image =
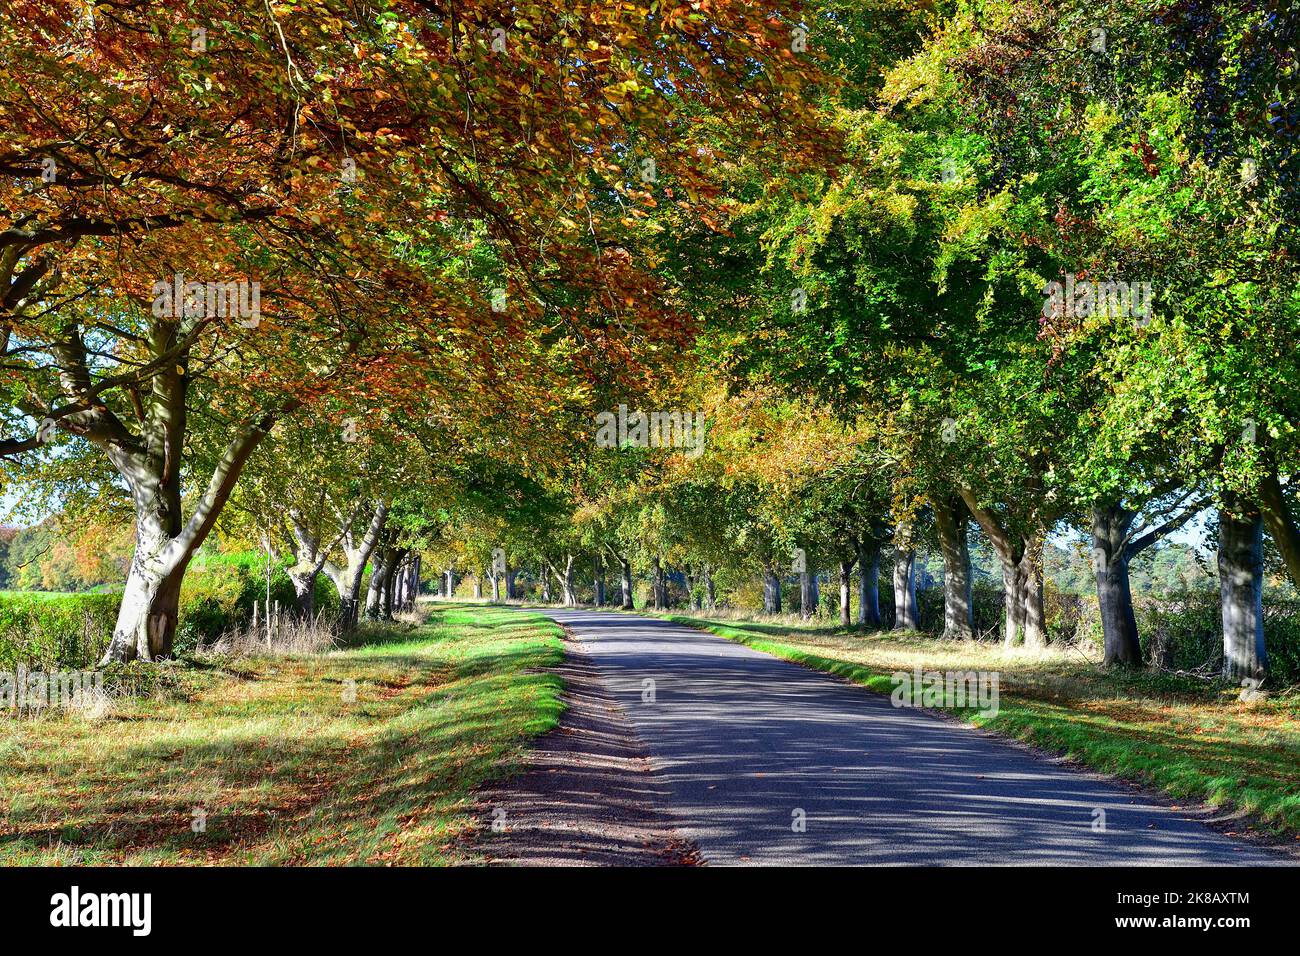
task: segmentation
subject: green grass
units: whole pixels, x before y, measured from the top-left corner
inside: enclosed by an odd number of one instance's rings
[[[108,716],[94,721],[67,715],[21,720],[0,716],[0,864],[156,865],[161,864],[442,864],[463,858],[459,846],[472,825],[472,790],[509,772],[529,739],[555,726],[561,712],[559,677],[544,670],[562,659],[561,630],[541,616],[479,605],[431,605],[424,623],[372,629],[355,649],[316,656],[169,663],[152,696],[118,701]],[[194,833],[195,807],[207,814],[205,830]],[[356,702],[347,701],[349,681],[355,681]]]
[[[998,671],[1001,706],[996,716],[983,718],[968,709],[959,716],[986,729],[1062,754],[1090,768],[1161,789],[1177,799],[1200,801],[1245,812],[1275,833],[1300,839],[1300,694],[1294,689],[1250,703],[1238,700],[1239,689],[1168,674],[1109,670],[1083,658],[1075,649],[1050,649],[1042,654],[1004,653],[999,645],[941,640],[921,634],[865,633],[848,630],[662,614],[656,616],[701,629],[784,659],[836,675],[884,694],[892,690],[891,674],[912,669]]]

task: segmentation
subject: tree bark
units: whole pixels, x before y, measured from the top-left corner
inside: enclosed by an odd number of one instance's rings
[[[623,610],[633,610],[634,606],[632,574],[630,561],[619,555],[620,574],[621,606]]]
[[[1259,506],[1262,517],[1269,534],[1280,554],[1294,585],[1300,588],[1300,531],[1293,517],[1290,505],[1275,469],[1264,478],[1259,487]]]
[[[366,617],[371,620],[384,620],[391,619],[392,600],[391,584],[400,553],[394,548],[385,548],[377,552],[369,584],[366,600]]]
[[[1013,532],[1002,524],[992,512],[980,506],[972,490],[962,487],[958,493],[991,543],[1002,567],[1004,587],[1004,648],[1009,650],[1023,641],[1028,648],[1041,648],[1045,643],[1045,617],[1043,605],[1042,534],[1028,536]]]
[[[895,548],[893,579],[895,606],[895,617],[894,630],[919,630],[919,614],[916,601],[915,565],[916,553],[914,548],[904,546]]]
[[[593,573],[594,603],[596,607],[604,607],[606,598],[605,593],[605,575],[603,557],[598,553],[594,556]]]
[[[652,560],[652,578],[654,609],[658,611],[667,610],[667,592],[662,563],[657,554]]]
[[[334,584],[340,600],[340,626],[345,630],[354,629],[358,621],[360,608],[360,592],[365,570],[377,545],[386,523],[388,507],[387,502],[382,500],[374,507],[365,531],[360,539],[356,539],[352,523],[365,512],[359,507],[352,516],[344,519],[343,549],[347,562],[345,567],[340,567],[329,561],[324,562],[323,569]]]
[[[705,588],[705,599],[708,611],[712,612],[716,610],[716,593],[714,580],[710,566],[706,564],[703,569],[704,582]]]
[[[1031,650],[1040,650],[1046,647],[1047,642],[1045,618],[1043,557],[1044,539],[1041,535],[1028,540],[1020,565],[1019,579],[1021,588],[1020,598],[1025,648]]]
[[[1142,664],[1140,641],[1132,599],[1129,572],[1130,552],[1127,538],[1137,514],[1116,504],[1094,506],[1092,517],[1093,544],[1092,555],[1103,635],[1104,663],[1108,665],[1136,667]]]
[[[858,543],[859,595],[858,623],[866,628],[878,629],[882,627],[878,593],[880,552],[880,542],[872,538],[862,537]]]
[[[819,597],[816,587],[815,573],[806,570],[799,573],[800,591],[800,615],[802,620],[810,620],[816,611]]]
[[[768,567],[763,570],[764,598],[764,611],[769,614],[779,614],[782,610],[781,578],[773,568]]]
[[[970,519],[970,511],[960,497],[937,498],[933,501],[935,526],[939,533],[939,550],[943,552],[943,636],[951,640],[969,641],[975,637],[975,607],[971,592],[972,580],[970,561],[970,544],[966,534],[966,524]]]
[[[183,520],[180,487],[180,462],[184,431],[184,388],[178,395],[167,392],[163,401],[172,417],[157,427],[165,433],[150,437],[143,447],[130,447],[124,442],[108,442],[108,457],[130,488],[136,515],[136,545],[112,638],[100,663],[151,661],[170,656],[178,619],[180,587],[188,564],[211,530],[249,456],[274,423],[269,416],[246,429],[228,444],[188,522]]]
[[[1263,518],[1257,508],[1237,495],[1226,492],[1220,514],[1218,566],[1220,581],[1221,608],[1224,648],[1223,676],[1233,680],[1262,680],[1267,676],[1268,662],[1265,645],[1262,606],[1263,562]]]
[[[557,581],[561,586],[561,595],[563,606],[572,607],[577,605],[576,591],[574,579],[574,565],[577,557],[569,553],[565,558],[564,570],[562,575],[558,570],[554,570]]]
[[[851,578],[854,565],[854,559],[841,557],[839,561],[839,585],[840,619],[841,625],[846,628],[851,626]]]

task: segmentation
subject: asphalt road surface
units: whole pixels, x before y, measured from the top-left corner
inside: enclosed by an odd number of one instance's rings
[[[893,707],[889,698],[706,633],[659,620],[606,612],[548,609],[544,613],[573,629],[612,697],[626,712],[670,795],[666,809],[678,830],[696,844],[705,860],[713,864],[1108,865],[1276,865],[1291,862],[1286,856],[1222,835],[1137,791],[1082,772],[921,709]]]

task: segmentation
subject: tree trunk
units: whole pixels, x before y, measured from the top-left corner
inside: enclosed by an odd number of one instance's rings
[[[840,619],[841,625],[846,628],[851,626],[851,578],[854,562],[852,558],[841,558],[839,562],[839,585]]]
[[[505,573],[506,587],[506,596],[508,600],[513,600],[517,599],[516,577],[517,571],[508,567]]]
[[[108,458],[131,490],[136,516],[136,544],[114,631],[100,664],[138,660],[151,661],[170,656],[177,625],[181,584],[190,560],[210,532],[250,454],[268,432],[274,420],[268,416],[243,430],[227,445],[188,521],[183,519],[180,487],[181,451],[185,435],[184,376],[173,376],[170,384],[156,387],[167,420],[160,426],[165,433],[166,450],[149,439],[142,450],[110,441]]]
[[[391,581],[397,560],[397,552],[389,547],[377,552],[372,571],[366,598],[366,617],[371,620],[391,619]]]
[[[779,614],[782,610],[781,578],[773,568],[764,568],[763,574],[764,592],[764,611],[769,614]]]
[[[557,578],[562,585],[562,601],[564,606],[573,607],[577,605],[577,601],[574,574],[575,555],[566,555],[564,571],[562,575],[557,574]]]
[[[714,579],[709,566],[705,565],[703,571],[705,590],[705,598],[707,610],[711,612],[716,611],[716,592]]]
[[[620,571],[621,607],[625,610],[634,610],[632,573],[629,559],[619,556]]]
[[[492,602],[496,603],[500,603],[500,579],[498,573],[494,570],[491,575]]]
[[[1047,641],[1045,620],[1043,559],[1044,537],[1036,536],[1027,541],[1025,551],[1021,561],[1019,577],[1021,589],[1020,598],[1025,647],[1030,650],[1040,650],[1046,647]]]
[[[959,496],[945,499],[936,499],[933,503],[937,529],[944,563],[944,638],[969,640],[974,638],[973,598],[972,593],[973,581],[967,531],[969,511]]]
[[[1043,534],[1027,535],[1012,532],[990,511],[981,507],[971,488],[960,488],[959,493],[973,516],[989,539],[1002,566],[1004,586],[1004,648],[1008,650],[1017,645],[1023,636],[1025,645],[1032,649],[1043,647],[1046,642],[1045,619],[1043,604]]]
[[[919,630],[919,614],[916,601],[915,562],[916,550],[909,547],[896,547],[893,572],[893,581],[895,605],[895,630]]]
[[[1223,676],[1233,680],[1261,680],[1267,675],[1268,663],[1265,645],[1262,608],[1263,559],[1263,520],[1259,511],[1250,503],[1233,494],[1224,494],[1224,506],[1219,509],[1220,522],[1218,563],[1224,648]]]
[[[340,625],[345,631],[354,628],[358,622],[360,607],[360,592],[365,569],[373,554],[386,524],[388,505],[382,501],[375,506],[363,537],[358,542],[351,527],[346,528],[342,539],[344,552],[347,559],[346,567],[340,567],[329,561],[324,563],[323,569],[334,584],[340,600]],[[359,515],[359,511],[350,521]]]
[[[455,574],[454,569],[448,568],[445,573],[446,598],[449,600],[453,598],[456,585]]]
[[[549,605],[552,601],[552,595],[550,577],[551,573],[551,568],[549,562],[543,561],[540,565],[540,572],[539,576],[542,589],[542,602]]]
[[[811,572],[805,570],[799,573],[800,595],[800,618],[806,621],[811,619],[816,610],[818,598],[815,588],[815,575]]]
[[[1110,665],[1136,667],[1142,664],[1140,643],[1130,586],[1129,568],[1130,554],[1126,538],[1137,515],[1117,504],[1094,507],[1092,517],[1093,544],[1092,555],[1103,635],[1104,663]]]
[[[667,592],[663,567],[660,559],[657,554],[652,561],[652,571],[654,610],[662,611],[667,609]]]
[[[1300,588],[1300,531],[1292,515],[1291,508],[1276,472],[1272,471],[1261,481],[1259,489],[1259,508],[1269,534],[1282,558],[1293,584]]]
[[[859,596],[858,623],[864,627],[879,630],[882,626],[878,593],[880,549],[879,541],[865,537],[860,539],[858,544]]]
[[[484,572],[480,569],[474,574],[474,589],[473,593],[476,600],[481,600],[483,597],[483,584]]]
[[[594,557],[593,571],[594,605],[599,608],[604,606],[606,598],[605,591],[605,575],[603,558],[598,552]]]
[[[150,565],[133,559],[122,598],[112,640],[101,662],[101,666],[111,661],[157,660],[170,654],[177,624],[180,592],[183,571],[160,575],[151,571]]]
[[[692,612],[698,610],[699,600],[696,588],[697,575],[692,572],[690,564],[686,564],[684,570],[684,575],[686,582],[686,586],[688,601],[688,610]]]

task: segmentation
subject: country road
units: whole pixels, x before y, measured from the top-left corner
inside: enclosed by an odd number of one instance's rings
[[[665,810],[678,831],[696,843],[704,859],[713,864],[1108,865],[1286,865],[1291,859],[1222,835],[1132,789],[1071,768],[924,710],[896,707],[885,697],[712,635],[656,619],[609,612],[545,609],[541,612],[571,629],[589,656],[607,690],[628,715],[668,796]],[[1105,812],[1105,830],[1096,829],[1097,809]]]

